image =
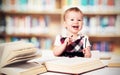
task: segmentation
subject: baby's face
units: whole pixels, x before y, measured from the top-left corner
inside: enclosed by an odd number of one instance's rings
[[[65,18],[65,24],[67,28],[68,31],[74,34],[76,34],[82,29],[83,21],[83,15],[79,12],[72,11],[68,12]]]

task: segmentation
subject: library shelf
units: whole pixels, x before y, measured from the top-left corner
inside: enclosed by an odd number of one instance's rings
[[[89,0],[80,0],[80,2],[79,2],[76,0],[41,0],[46,2],[49,1],[50,1],[50,5],[48,4],[47,3],[40,6],[39,4],[38,7],[34,9],[34,8],[31,7],[36,7],[36,4],[32,3],[32,0],[30,0],[27,2],[20,2],[21,4],[21,6],[18,5],[20,5],[19,2],[17,6],[15,9],[15,5],[10,4],[12,0],[11,0],[8,2],[8,8],[3,2],[3,8],[4,10],[0,12],[1,13],[5,15],[5,21],[10,20],[9,23],[9,25],[12,21],[17,22],[18,18],[20,21],[18,24],[21,23],[25,22],[24,21],[23,19],[27,20],[28,26],[31,29],[28,24],[32,24],[31,22],[31,21],[35,22],[33,24],[40,23],[45,24],[43,23],[47,24],[47,27],[40,29],[43,29],[43,33],[42,34],[38,34],[34,33],[35,28],[34,30],[33,28],[33,34],[15,34],[11,32],[12,34],[7,33],[7,31],[5,30],[6,33],[0,34],[0,38],[7,40],[8,43],[13,37],[18,38],[30,38],[34,37],[42,39],[48,39],[52,37],[52,42],[53,42],[55,35],[62,29],[61,25],[63,21],[62,17],[65,9],[68,8],[77,6],[78,7],[82,10],[85,17],[84,19],[85,21],[85,26],[86,26],[88,30],[85,31],[87,31],[86,34],[88,34],[90,41],[94,43],[95,41],[95,44],[99,42],[103,42],[108,44],[114,44],[116,48],[117,47],[120,47],[120,37],[119,32],[120,32],[119,28],[120,12],[118,5],[119,7],[119,0],[106,0],[109,2],[102,1],[104,2],[98,3],[94,0],[90,0],[93,2],[86,2]],[[98,27],[99,31],[100,32],[95,31],[96,27]],[[30,5],[28,4],[33,4],[30,6],[26,7],[26,5]],[[45,34],[44,32],[45,28],[47,30]],[[40,0],[36,0],[37,3],[37,1],[41,3]],[[3,26],[8,26],[8,23],[5,25]],[[22,0],[17,0],[18,2]],[[112,2],[112,1],[116,1],[117,2]],[[98,2],[101,0],[97,0]],[[7,0],[5,0],[6,3]],[[6,10],[7,8],[8,10],[8,11]],[[13,26],[17,26],[17,24],[16,25]],[[44,9],[42,8],[45,7]],[[49,7],[47,6],[49,5]],[[19,9],[17,8],[19,7]],[[1,14],[0,16],[2,16]],[[22,19],[20,18],[24,18]],[[35,26],[34,24],[33,26]],[[103,34],[104,32],[104,36]],[[3,37],[4,35],[4,39]],[[49,44],[51,44],[50,42]],[[33,1],[34,3],[34,0]],[[115,3],[117,4],[114,4]],[[10,8],[9,6],[10,5]],[[42,9],[39,9],[40,8]],[[96,10],[93,10],[94,9]],[[12,24],[11,25],[12,27]],[[97,24],[99,25],[96,25]]]

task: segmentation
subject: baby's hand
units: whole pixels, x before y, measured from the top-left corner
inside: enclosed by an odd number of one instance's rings
[[[73,35],[71,36],[66,38],[65,41],[67,44],[68,45],[72,43],[73,39],[72,40]]]
[[[91,54],[88,48],[85,48],[81,51],[83,51],[84,57],[88,58],[91,57]]]

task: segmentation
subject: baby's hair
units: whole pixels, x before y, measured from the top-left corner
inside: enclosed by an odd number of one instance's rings
[[[82,11],[77,7],[72,7],[68,9],[64,12],[63,17],[63,18],[65,22],[66,14],[71,11],[79,12],[83,15]]]

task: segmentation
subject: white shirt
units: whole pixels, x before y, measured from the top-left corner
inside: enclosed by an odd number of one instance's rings
[[[89,41],[88,36],[84,35],[80,35],[79,34],[78,39],[83,36],[84,36],[81,41],[83,42],[83,48],[86,48],[87,46],[91,46]],[[57,35],[54,43],[55,46],[60,46],[62,44],[60,40],[62,36],[63,35]],[[64,35],[64,37],[65,37],[65,36]]]

